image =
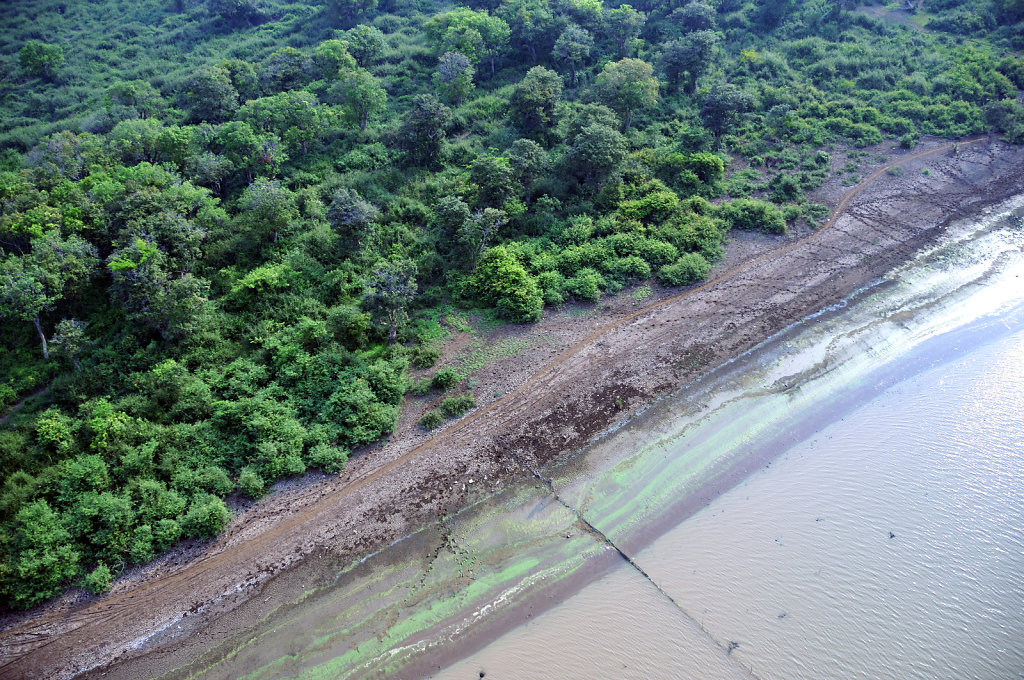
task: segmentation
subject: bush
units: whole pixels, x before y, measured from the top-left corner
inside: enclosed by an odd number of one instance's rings
[[[583,268],[573,277],[566,281],[565,290],[570,294],[580,300],[592,302],[596,301],[601,297],[602,289],[607,288],[607,283],[602,275],[593,269],[589,268]]]
[[[564,295],[565,279],[562,274],[556,271],[544,271],[537,275],[537,280],[544,302],[549,305],[557,305],[563,302],[565,297]]]
[[[237,485],[241,493],[249,498],[256,499],[262,496],[265,491],[265,484],[263,479],[253,466],[246,466],[240,472]]]
[[[143,524],[136,527],[133,533],[129,551],[130,561],[137,564],[141,564],[151,561],[155,555],[153,544],[153,532],[151,526],[147,524]]]
[[[415,396],[425,396],[432,388],[432,381],[428,378],[422,378],[414,382],[409,391],[409,393]]]
[[[429,411],[419,420],[419,424],[427,430],[432,430],[443,424],[446,420],[443,414],[438,409],[434,409]]]
[[[518,323],[533,322],[540,319],[544,303],[535,279],[528,274],[523,266],[508,249],[502,246],[497,246],[488,250],[481,259],[474,276],[474,286],[483,303],[494,305],[501,315],[511,321]]]
[[[900,146],[905,149],[913,149],[917,144],[920,138],[920,134],[916,132],[910,132],[899,137]]]
[[[165,550],[177,540],[182,535],[182,530],[179,522],[173,519],[161,519],[156,524],[153,537],[155,550],[161,551]]]
[[[445,391],[456,385],[461,379],[461,375],[450,367],[443,367],[436,372],[432,378],[430,383],[432,387]]]
[[[756,199],[739,199],[731,202],[722,204],[719,209],[719,215],[725,222],[728,227],[747,230],[754,230],[780,234],[786,232],[786,224],[782,213],[772,204]]]
[[[784,203],[799,202],[803,195],[799,181],[794,176],[787,174],[778,174],[769,184],[770,191],[769,198],[774,203]]]
[[[93,595],[100,595],[108,590],[113,579],[113,576],[109,568],[101,561],[95,569],[82,579],[82,585],[83,588]]]
[[[421,346],[414,349],[410,362],[414,368],[422,369],[432,367],[437,361],[440,355],[438,348]]]
[[[602,269],[612,280],[622,284],[626,284],[649,278],[651,274],[651,268],[644,260],[637,256],[633,255],[626,257],[613,259],[605,263]]]
[[[347,462],[348,456],[348,450],[342,447],[324,443],[320,443],[311,448],[309,454],[309,464],[331,474],[337,474],[342,470]]]
[[[231,514],[224,501],[217,497],[207,493],[199,493],[193,500],[181,523],[182,533],[185,537],[205,539],[215,537],[224,527],[230,518]]]
[[[658,278],[665,286],[679,286],[688,285],[706,278],[712,268],[710,264],[700,253],[687,253],[680,257],[676,263],[662,267],[658,273]]]
[[[26,609],[55,595],[66,585],[67,580],[78,575],[79,553],[71,548],[70,536],[57,515],[44,500],[38,500],[21,507],[8,531],[5,543],[7,555],[0,572],[0,588],[12,606],[19,609]]]
[[[460,395],[445,398],[440,405],[440,411],[445,415],[451,418],[458,417],[465,413],[476,405],[475,399],[472,394],[468,392]]]

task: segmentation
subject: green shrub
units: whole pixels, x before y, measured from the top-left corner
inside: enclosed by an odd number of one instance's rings
[[[544,303],[535,279],[528,274],[525,269],[508,249],[501,245],[487,250],[481,259],[474,274],[474,287],[483,302],[494,306],[503,317],[515,323],[532,322],[540,319]]]
[[[67,581],[78,574],[80,554],[71,547],[70,535],[57,515],[44,500],[37,500],[22,507],[16,515],[6,538],[7,559],[0,571],[0,588],[14,608],[26,609],[55,595],[66,585]]]
[[[916,132],[912,132],[900,136],[899,139],[900,146],[905,149],[913,149],[917,144],[920,138],[920,134]]]
[[[422,369],[432,367],[437,361],[440,355],[440,350],[434,347],[418,346],[413,352],[410,362],[414,368]]]
[[[425,396],[432,388],[432,380],[429,378],[420,378],[414,382],[409,391],[409,393],[415,396]]]
[[[706,278],[712,268],[710,264],[700,253],[686,253],[680,257],[676,263],[662,267],[658,273],[658,278],[665,286],[681,286],[691,284]]]
[[[445,391],[456,385],[461,380],[462,376],[451,367],[444,367],[435,372],[431,380],[431,387]]]
[[[808,203],[805,208],[805,214],[808,220],[808,221],[819,222],[826,220],[830,215],[831,211],[827,206],[817,203]]]
[[[770,191],[769,198],[772,202],[779,203],[788,203],[799,202],[803,195],[799,181],[793,175],[785,174],[778,174],[769,184]]]
[[[348,449],[325,443],[320,443],[310,448],[309,456],[309,464],[330,474],[337,474],[343,469],[348,459]]]
[[[651,274],[651,268],[644,260],[637,256],[632,255],[627,257],[613,259],[605,263],[602,268],[605,274],[611,279],[621,284],[626,284],[649,278]]]
[[[109,568],[103,562],[99,562],[95,569],[82,579],[82,587],[93,595],[100,595],[108,590],[113,579],[113,576]]]
[[[251,466],[246,466],[240,471],[237,485],[240,492],[251,499],[256,499],[262,496],[265,491],[265,484],[263,479],[259,474],[257,470]]]
[[[460,395],[445,398],[440,405],[440,411],[445,415],[452,418],[460,416],[472,408],[476,405],[475,399],[472,394],[468,392]]]
[[[132,538],[129,549],[129,558],[132,563],[139,564],[143,564],[152,560],[155,555],[152,527],[147,524],[143,524],[136,527],[132,534]]]
[[[778,208],[770,203],[756,199],[738,199],[721,205],[718,212],[719,216],[723,219],[728,228],[734,228],[746,230],[754,230],[780,234],[786,232],[786,222]]]
[[[563,302],[565,298],[564,292],[565,284],[565,278],[560,272],[554,271],[544,271],[537,275],[537,281],[541,290],[541,294],[546,304],[553,305],[557,305]]]
[[[443,424],[446,420],[443,414],[438,409],[434,409],[429,411],[419,420],[419,424],[428,431],[436,428]]]
[[[165,550],[173,544],[182,535],[182,530],[179,522],[173,519],[161,519],[156,524],[153,534],[154,546],[156,550],[161,551]]]
[[[216,536],[224,527],[232,515],[222,499],[207,493],[199,493],[193,498],[188,511],[182,519],[181,524],[182,533],[185,537],[206,539]]]
[[[803,214],[803,210],[801,206],[793,204],[782,206],[781,210],[783,217],[787,224],[789,224],[800,218]]]
[[[602,296],[602,289],[607,288],[607,283],[602,275],[593,269],[589,268],[583,268],[576,275],[566,281],[565,290],[571,295],[580,300],[591,302],[597,301]]]

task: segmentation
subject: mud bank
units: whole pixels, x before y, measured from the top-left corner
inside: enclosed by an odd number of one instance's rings
[[[743,239],[708,284],[657,301],[642,311],[620,300],[599,316],[552,314],[535,328],[504,332],[543,340],[521,357],[496,364],[480,382],[481,407],[429,439],[415,429],[416,409],[407,409],[396,433],[384,446],[353,461],[343,477],[311,480],[282,491],[240,515],[220,539],[165,558],[119,582],[108,596],[94,600],[69,596],[35,613],[8,618],[0,635],[0,678],[69,678],[80,674],[134,677],[151,676],[185,664],[278,606],[274,577],[303,571],[295,566],[322,559],[338,564],[350,563],[527,474],[508,451],[539,468],[578,448],[616,422],[750,348],[794,321],[840,300],[898,264],[942,233],[943,225],[1024,190],[1024,152],[986,139],[954,148],[940,144],[892,162],[905,168],[901,177],[885,174],[886,165],[848,193],[835,185],[824,187],[821,200],[836,206],[832,220],[820,231],[797,239]]]

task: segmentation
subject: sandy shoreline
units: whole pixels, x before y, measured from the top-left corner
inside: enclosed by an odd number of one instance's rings
[[[304,561],[322,559],[343,564],[382,547],[435,518],[455,510],[525,474],[505,452],[506,445],[539,467],[580,446],[614,422],[742,352],[791,323],[843,298],[901,262],[940,233],[943,224],[1024,190],[1024,151],[986,141],[960,146],[955,154],[936,141],[936,153],[907,161],[902,177],[880,174],[851,198],[836,178],[823,188],[818,200],[844,208],[830,228],[803,239],[742,238],[711,282],[681,296],[656,298],[654,307],[638,312],[623,295],[601,316],[550,314],[535,328],[502,330],[503,335],[539,338],[524,355],[493,363],[479,379],[480,408],[430,439],[413,426],[427,402],[407,404],[397,431],[386,445],[354,460],[341,478],[313,478],[278,493],[240,515],[221,539],[168,556],[120,581],[109,595],[97,600],[68,597],[31,614],[8,616],[0,636],[0,678],[71,677],[86,669],[110,671],[107,677],[138,677],[182,665],[231,635],[232,626],[254,619],[277,604],[262,591],[273,576]]]

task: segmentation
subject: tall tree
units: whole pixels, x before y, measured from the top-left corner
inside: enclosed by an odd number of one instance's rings
[[[479,187],[478,196],[478,205],[483,204],[498,207],[502,206],[507,199],[513,183],[513,172],[508,158],[491,155],[478,157],[471,166],[470,175],[471,181]]]
[[[342,120],[349,124],[358,126],[361,131],[365,130],[371,118],[387,109],[387,93],[376,78],[365,69],[358,68],[343,72],[327,92],[325,96],[328,102],[339,105],[342,113]]]
[[[330,80],[338,78],[342,72],[352,70],[357,67],[356,59],[349,52],[348,45],[345,41],[334,39],[322,42],[314,50],[312,60],[316,68],[318,77],[323,79]]]
[[[564,29],[554,44],[553,53],[555,57],[569,64],[574,87],[578,81],[578,70],[588,58],[593,47],[593,37],[588,31],[576,24],[570,23]]]
[[[210,0],[210,8],[211,12],[220,16],[229,24],[237,26],[243,26],[258,22],[264,16],[255,0]]]
[[[594,192],[618,167],[625,158],[627,150],[626,138],[613,128],[598,124],[592,124],[582,128],[575,139],[569,153],[568,160],[575,174]]]
[[[282,92],[278,94],[249,101],[239,109],[236,119],[249,123],[254,129],[276,134],[292,148],[299,147],[303,154],[307,152],[308,144],[316,139],[330,127],[332,122],[331,112],[320,104],[315,94],[302,90]]]
[[[239,106],[239,96],[232,83],[228,71],[219,67],[202,67],[186,77],[182,84],[181,89],[185,104],[190,109],[191,121],[217,123],[230,119]]]
[[[64,61],[63,48],[59,45],[53,45],[30,39],[18,52],[19,62],[23,70],[31,76],[36,76],[52,80],[56,75],[56,70]]]
[[[681,38],[666,43],[660,56],[659,63],[669,81],[670,89],[676,90],[684,72],[687,76],[685,92],[692,94],[696,89],[697,79],[704,74],[712,63],[720,35],[707,29],[686,34]]]
[[[510,26],[500,17],[490,15],[485,11],[476,11],[465,7],[433,16],[424,25],[424,29],[433,43],[445,51],[457,51],[467,56],[472,62],[487,61],[491,67],[491,75],[494,76],[496,59],[507,49],[510,36]]]
[[[62,319],[56,326],[54,334],[51,340],[51,344],[57,357],[62,357],[71,362],[76,371],[81,371],[79,356],[85,344],[85,330],[88,324],[76,319]]]
[[[658,100],[658,81],[653,75],[653,66],[641,60],[627,58],[607,65],[597,78],[595,89],[598,96],[611,108],[619,113],[624,118],[624,129],[629,129],[636,109],[655,105]]]
[[[190,273],[174,272],[168,268],[166,255],[153,243],[137,238],[132,242],[115,250],[109,256],[107,265],[113,280],[111,294],[123,307],[130,322],[154,330],[165,340],[174,340],[189,334],[202,325],[209,296],[209,282]]]
[[[114,109],[129,110],[134,114],[130,117],[148,118],[163,111],[166,107],[166,103],[161,95],[148,81],[140,80],[118,81],[108,88],[105,93],[105,103],[108,110]]]
[[[55,230],[31,240],[31,253],[21,256],[9,255],[0,262],[0,314],[9,318],[32,322],[39,336],[45,359],[49,359],[47,339],[43,330],[40,317],[43,312],[50,311],[77,287],[88,281],[98,261],[96,247],[73,233],[65,239]]]
[[[508,216],[503,210],[492,208],[486,208],[474,214],[472,218],[464,223],[458,234],[458,240],[461,258],[466,262],[467,268],[471,270],[475,268],[481,256],[502,227],[508,223]]]
[[[538,52],[551,47],[556,37],[555,32],[556,18],[548,0],[503,0],[497,12],[509,25],[511,33],[511,41],[527,51],[534,63],[538,60]]]
[[[604,13],[604,23],[608,33],[616,43],[620,57],[625,57],[629,55],[631,42],[636,39],[644,25],[646,18],[644,14],[638,11],[628,4],[624,4],[616,8],[608,10]]]
[[[471,211],[468,205],[458,196],[445,196],[435,205],[433,222],[437,232],[437,249],[443,255],[455,258],[457,251],[455,247],[460,232],[471,217]]]
[[[452,111],[432,95],[420,95],[415,98],[413,109],[406,114],[399,133],[400,137],[399,142],[406,150],[411,160],[417,164],[436,163],[441,151],[445,135],[452,122]]]
[[[360,24],[345,32],[344,38],[348,45],[348,51],[356,60],[359,66],[366,68],[378,60],[385,46],[385,36],[378,28],[364,24]]]
[[[514,87],[510,100],[510,115],[513,122],[525,133],[543,141],[549,141],[557,123],[556,107],[562,92],[563,86],[561,78],[557,73],[541,66],[535,66],[529,70],[524,78]]]
[[[247,231],[261,241],[269,238],[276,244],[281,232],[287,228],[298,216],[295,193],[278,182],[260,178],[247,187],[239,199],[239,207],[242,211],[238,218],[247,227]]]
[[[534,141],[527,139],[519,139],[513,143],[509,156],[509,162],[517,180],[523,188],[525,195],[525,202],[527,206],[531,206],[533,187],[548,169],[547,155],[543,148]]]
[[[706,125],[719,136],[731,125],[735,122],[738,116],[750,110],[754,103],[753,97],[745,90],[731,83],[720,83],[713,86],[703,104],[701,111],[701,116],[704,120]]]
[[[473,81],[474,69],[468,57],[458,52],[447,51],[441,56],[434,77],[435,85],[439,94],[459,107],[464,98],[473,89]]]
[[[301,51],[293,47],[283,47],[270,54],[260,65],[258,75],[263,91],[269,94],[301,88],[313,80],[313,70],[311,66],[311,60]]]
[[[357,250],[364,244],[372,230],[374,225],[380,214],[377,208],[365,200],[353,189],[342,187],[335,191],[326,214],[327,219],[341,237],[341,245],[347,254]]]
[[[386,330],[389,344],[394,344],[398,332],[408,319],[407,309],[417,290],[417,285],[415,281],[416,269],[415,265],[410,259],[394,261],[381,261],[375,268],[367,283],[363,298],[363,305]]]
[[[714,8],[698,0],[693,0],[686,5],[671,12],[667,17],[668,21],[676,27],[679,33],[683,34],[696,31],[711,30],[716,29],[716,13]]]
[[[326,0],[327,7],[341,17],[346,24],[350,26],[356,21],[359,16],[371,13],[377,8],[378,0]]]

